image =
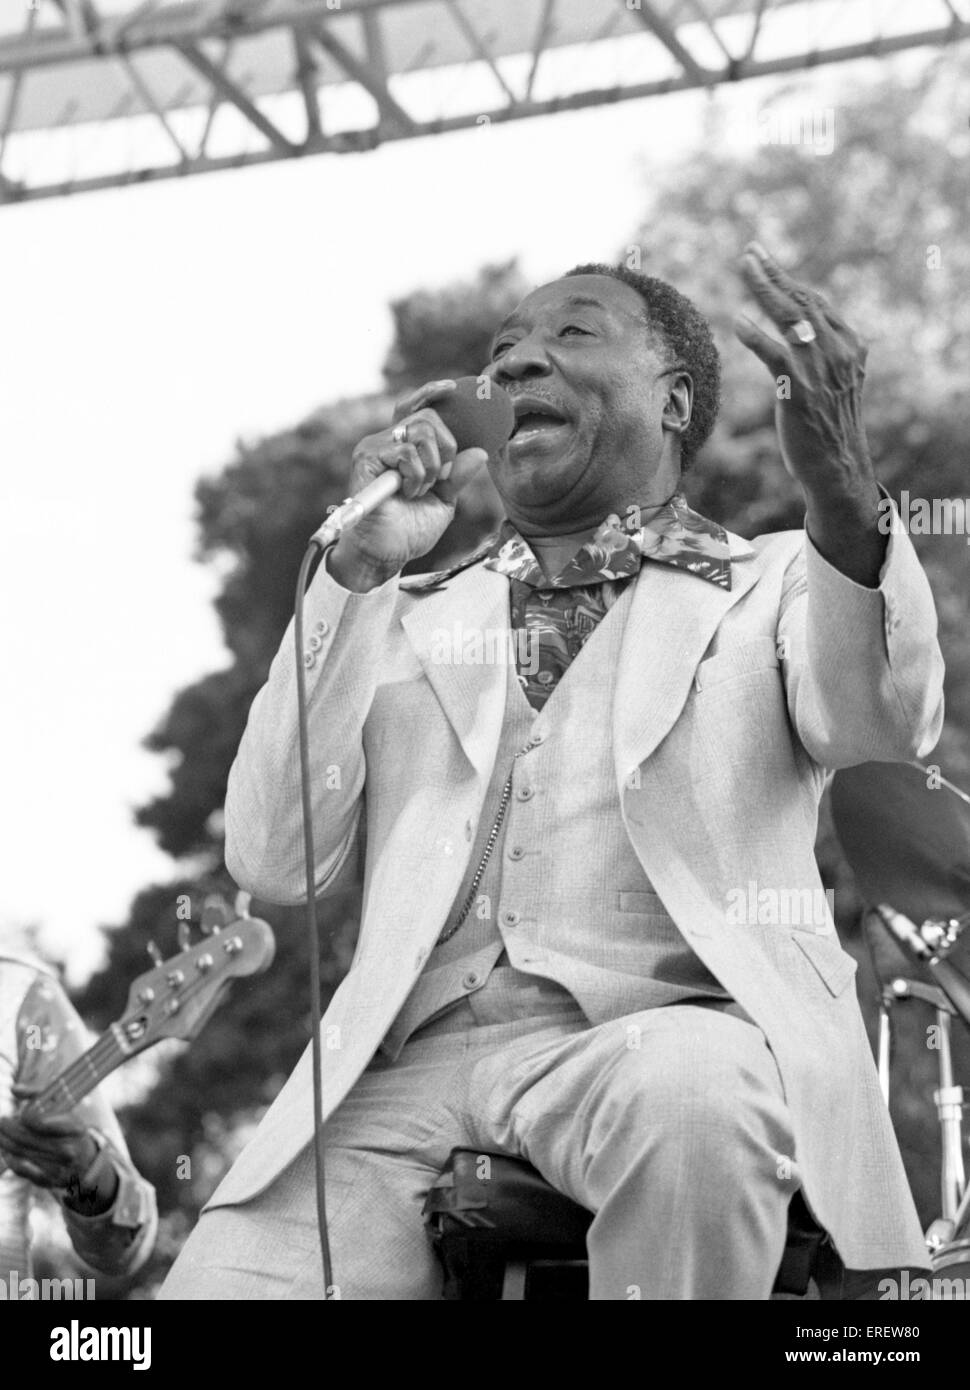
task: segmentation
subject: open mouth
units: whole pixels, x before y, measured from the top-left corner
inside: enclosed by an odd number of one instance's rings
[[[533,397],[517,397],[514,403],[515,415],[515,427],[511,436],[512,440],[533,438],[542,433],[555,430],[567,423],[564,414],[549,403]]]

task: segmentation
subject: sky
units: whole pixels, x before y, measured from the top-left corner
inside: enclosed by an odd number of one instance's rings
[[[539,283],[581,260],[616,259],[644,213],[655,173],[699,139],[706,95],[691,93],[390,145],[364,155],[324,157],[0,208],[0,616],[7,659],[0,724],[0,845],[0,927],[37,922],[45,947],[81,980],[101,959],[100,925],[120,924],[137,889],[175,876],[176,867],[133,822],[133,808],[166,787],[166,762],[139,746],[179,688],[228,662],[211,604],[219,577],[194,561],[193,486],[231,461],[235,444],[291,425],[325,402],[377,389],[391,333],[390,299],[473,275],[483,263],[517,256],[529,280]],[[768,87],[754,84],[719,97],[727,112],[752,111]],[[815,83],[852,79],[847,68]]]

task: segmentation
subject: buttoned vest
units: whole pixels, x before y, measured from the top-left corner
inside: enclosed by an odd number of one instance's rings
[[[418,1028],[483,986],[497,962],[555,982],[578,1002],[589,1021],[595,1024],[657,1006],[686,1000],[726,1000],[730,997],[687,944],[643,870],[624,827],[613,760],[611,729],[615,675],[634,586],[632,582],[597,626],[540,712],[531,708],[517,677],[512,651],[490,654],[507,661],[506,704],[499,746],[463,882],[435,949],[385,1040],[384,1051],[394,1056]],[[466,918],[454,935],[448,935],[467,901],[511,772],[512,780],[504,818]]]

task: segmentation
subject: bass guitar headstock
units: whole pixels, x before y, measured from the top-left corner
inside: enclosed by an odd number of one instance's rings
[[[202,916],[203,939],[190,946],[190,924],[179,922],[180,953],[165,961],[153,943],[148,946],[155,966],[133,981],[124,1013],[111,1029],[126,1055],[133,1055],[166,1038],[191,1039],[200,1031],[220,1003],[223,994],[233,980],[266,971],[275,953],[275,938],[269,923],[248,915],[250,894],[239,892],[231,909],[220,894],[207,897]]]

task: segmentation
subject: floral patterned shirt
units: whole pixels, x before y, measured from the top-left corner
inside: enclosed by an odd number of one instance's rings
[[[526,640],[515,643],[518,677],[533,709],[541,709],[586,641],[646,559],[671,564],[728,590],[731,586],[731,558],[726,529],[694,512],[679,493],[665,504],[648,510],[630,506],[624,519],[611,514],[554,578],[548,578],[526,540],[507,519],[494,539],[477,554],[487,566],[510,577],[511,629],[528,634]]]

